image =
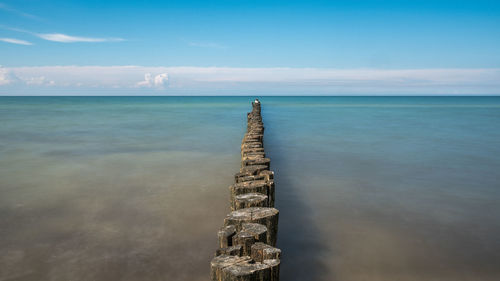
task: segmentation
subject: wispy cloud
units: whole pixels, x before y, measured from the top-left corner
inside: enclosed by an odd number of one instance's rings
[[[221,67],[154,67],[132,66],[46,66],[44,67],[26,67],[0,68],[1,83],[6,87],[51,87],[89,89],[137,89],[142,88],[154,90],[164,89],[166,93],[181,94],[187,92],[216,94],[222,92],[236,94],[240,93],[295,94],[454,94],[500,94],[500,68],[484,69],[341,69],[319,68],[243,68]]]
[[[12,38],[0,38],[0,41],[13,44],[26,45],[32,45],[32,43],[24,40]]]
[[[15,9],[3,3],[0,3],[0,10],[2,10],[18,15],[23,17],[32,19],[36,20],[40,20],[41,18],[37,16]]]
[[[189,42],[188,45],[192,47],[210,48],[217,49],[227,49],[228,47],[224,45],[212,42]]]
[[[89,37],[73,36],[65,34],[59,33],[33,33],[33,34],[42,39],[55,42],[67,43],[86,42],[115,42],[124,41],[124,39],[120,38],[101,38]]]
[[[1,25],[0,26],[1,29],[9,30],[32,35],[44,40],[55,42],[64,43],[71,43],[86,42],[90,43],[101,42],[115,42],[126,41],[122,38],[112,37],[103,38],[95,37],[90,37],[76,36],[60,33],[41,33],[33,32],[28,30]]]

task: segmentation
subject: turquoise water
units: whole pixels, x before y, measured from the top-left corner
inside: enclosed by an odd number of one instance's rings
[[[216,245],[216,232],[228,210],[228,189],[239,166],[239,146],[244,132],[245,114],[250,108],[251,97],[0,97],[0,280],[207,280],[209,263]],[[277,176],[277,206],[280,210],[279,246],[283,251],[282,280],[500,280],[500,97],[263,97],[263,115],[266,128],[265,147]]]

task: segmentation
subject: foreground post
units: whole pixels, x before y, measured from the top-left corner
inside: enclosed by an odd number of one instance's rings
[[[224,226],[218,231],[219,248],[211,262],[211,281],[278,281],[281,251],[276,247],[279,211],[274,208],[274,174],[270,169],[270,159],[265,157],[263,142],[264,130],[261,114],[261,103],[257,98],[252,104],[252,112],[247,114],[247,131],[244,136],[241,147],[241,169],[235,176],[235,184],[230,186],[230,204],[232,212],[228,214],[224,220]]]

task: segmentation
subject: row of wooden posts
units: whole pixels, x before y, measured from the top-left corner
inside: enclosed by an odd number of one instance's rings
[[[235,175],[235,183],[230,186],[230,201],[231,211],[224,220],[224,225],[218,232],[219,248],[211,262],[211,280],[216,281],[279,281],[279,274],[281,250],[276,247],[279,211],[274,208],[275,196],[274,174],[270,169],[270,159],[266,157],[263,145],[264,128],[261,113],[261,104],[259,100],[255,100],[252,104],[252,111],[247,114],[247,130],[244,136],[241,147],[241,165],[240,172]]]

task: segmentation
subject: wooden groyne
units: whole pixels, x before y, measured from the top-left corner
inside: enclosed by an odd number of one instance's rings
[[[240,172],[235,175],[235,183],[229,187],[231,212],[225,217],[223,226],[218,232],[219,248],[211,262],[211,281],[279,281],[279,274],[281,250],[276,247],[279,211],[274,208],[275,197],[274,174],[270,169],[270,159],[266,158],[263,145],[264,128],[261,113],[261,103],[256,99],[252,104],[252,111],[247,114],[247,129],[241,145],[241,165]]]

